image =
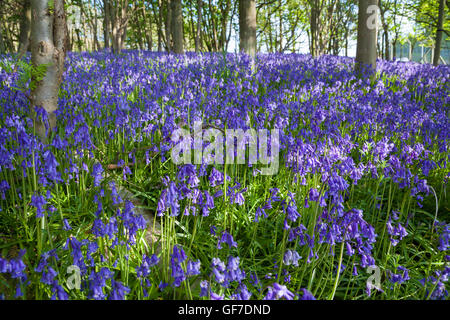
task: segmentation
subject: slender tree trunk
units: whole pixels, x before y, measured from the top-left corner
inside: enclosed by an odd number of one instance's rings
[[[110,7],[109,0],[103,0],[104,16],[104,25],[103,23],[104,31],[104,47],[105,49],[110,48],[110,27],[111,23],[110,16],[111,16],[110,11]]]
[[[168,0],[166,1],[167,9],[166,22],[165,26],[166,42],[166,48],[167,52],[171,52],[172,50],[172,36],[171,38],[172,33],[171,28],[172,30],[172,6],[171,1],[173,0]]]
[[[230,39],[231,39],[231,35],[233,26],[233,20],[236,12],[237,6],[235,5],[239,2],[235,1],[233,5],[233,8],[230,19],[229,20],[229,27],[228,36],[226,40],[226,44],[225,51],[228,51],[228,47]]]
[[[444,7],[444,0],[440,0],[439,3],[438,22],[436,35],[435,48],[434,54],[433,65],[436,66],[439,64],[440,54],[442,41],[443,27]]]
[[[319,26],[318,23],[319,17],[320,15],[318,6],[319,6],[318,2],[317,0],[313,0],[311,3],[311,14],[310,21],[311,39],[311,43],[310,41],[311,46],[310,51],[313,57],[317,57],[318,55],[318,41],[319,43],[318,34],[319,34],[318,30]]]
[[[31,21],[31,41],[32,63],[35,67],[47,64],[46,73],[43,79],[37,83],[36,87],[31,91],[31,104],[33,109],[38,106],[43,108],[47,112],[49,123],[49,129],[52,130],[56,127],[56,117],[55,113],[58,103],[58,96],[64,67],[66,36],[66,18],[64,8],[64,0],[53,0],[53,5],[51,9],[49,6],[49,0],[32,0],[31,3],[32,16]],[[38,119],[36,119],[36,130],[41,139],[46,140],[45,125]]]
[[[282,12],[281,5],[282,7],[282,2],[283,1],[279,0],[279,47],[278,51],[281,52],[283,52],[283,48],[282,44],[283,40],[283,27],[282,16]]]
[[[216,14],[215,10],[212,4],[211,0],[209,0],[209,8],[210,14],[211,20],[210,18],[211,23],[212,37],[212,42],[213,42],[212,46],[216,52],[220,49],[219,48],[217,33],[217,29],[216,18],[215,19]]]
[[[8,22],[5,19],[3,26],[3,27],[5,34],[4,43],[5,47],[5,51],[14,52],[15,52],[15,49],[13,41],[11,37],[11,34]]]
[[[398,37],[396,32],[396,35],[393,41],[392,42],[392,59],[395,59],[397,56],[397,41]]]
[[[24,56],[27,51],[29,50],[30,36],[31,28],[30,30],[31,20],[31,9],[30,0],[24,0],[23,2],[22,15],[20,25],[19,45],[18,52],[20,57]]]
[[[0,25],[0,54],[2,54],[6,52],[5,44],[3,40],[2,27],[1,23]]]
[[[383,5],[383,3],[384,2],[380,1],[380,11],[381,21],[383,29],[384,49],[384,59],[389,60],[390,60],[389,45],[389,30],[388,26],[386,22],[385,15],[386,10]]]
[[[97,31],[98,27],[98,23],[97,8],[97,2],[98,1],[94,0],[93,5],[94,12],[93,25],[93,34],[94,38],[95,50],[100,50],[100,45],[98,41]]]
[[[226,34],[227,28],[227,22],[228,18],[231,8],[231,4],[230,0],[227,0],[225,8],[221,11],[221,28],[220,43],[219,48],[220,46],[221,50],[226,50],[226,46],[227,38]]]
[[[272,25],[270,19],[270,15],[271,15],[268,10],[267,15],[268,13],[267,18],[269,22],[268,23],[268,28],[269,48],[269,52],[274,52],[273,47],[273,40],[272,29]]]
[[[195,42],[195,52],[199,52],[201,49],[201,38],[202,18],[202,0],[197,0],[197,26]]]
[[[129,19],[128,12],[128,0],[116,0],[110,2],[110,10],[112,29],[112,37],[113,52],[116,54],[120,54],[124,46],[126,39],[128,20]]]
[[[373,5],[378,6],[378,0],[359,0],[358,19],[357,45],[356,62],[356,66],[357,70],[362,70],[362,65],[370,65],[371,69],[376,69],[377,47],[377,17],[372,11],[368,11],[369,7]]]
[[[179,54],[184,54],[183,41],[183,22],[182,9],[181,0],[171,0],[172,10],[172,28],[171,28],[173,43],[173,49],[174,53]]]
[[[345,43],[345,56],[348,57],[348,29],[346,30]]]
[[[162,50],[163,35],[162,34],[162,24],[163,16],[162,5],[161,0],[158,0],[158,27],[157,25],[158,33],[158,52],[161,52]],[[155,9],[154,6],[153,9]]]
[[[384,34],[384,56],[385,60],[389,60],[391,59],[389,49],[389,36],[387,31],[384,31],[383,36]]]
[[[137,40],[139,50],[144,50],[144,45],[143,40],[145,36],[146,39],[146,34],[144,37],[142,32],[146,33],[146,24],[145,19],[142,13],[142,10],[137,11],[141,13],[142,14],[138,15],[132,16],[133,20],[133,24],[136,26]]]
[[[257,38],[256,40],[256,30],[257,26],[256,19],[256,0],[239,0],[239,18],[240,40],[240,51],[250,55],[254,59],[256,55]]]
[[[82,52],[81,51],[83,50],[82,45],[81,37],[80,35],[80,31],[77,27],[75,30],[75,31],[77,38],[77,43],[78,51]]]
[[[152,39],[152,33],[151,35],[152,27],[152,23],[151,19],[148,18],[146,9],[145,2],[143,2],[142,5],[142,14],[144,23],[143,30],[144,30],[147,47],[147,50],[151,51],[153,46]]]
[[[66,40],[65,47],[66,53],[72,51],[72,42],[70,36],[69,30],[67,22],[67,18],[66,16],[65,30],[66,28],[65,34],[66,32]]]

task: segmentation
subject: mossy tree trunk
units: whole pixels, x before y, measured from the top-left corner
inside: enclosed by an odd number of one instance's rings
[[[34,112],[36,107],[41,107],[47,112],[49,128],[47,129],[53,130],[56,125],[56,117],[55,113],[58,105],[58,96],[64,68],[66,37],[66,17],[64,7],[64,0],[31,0],[31,50],[32,56],[31,60],[34,67],[46,65],[46,71],[44,77],[39,81],[32,79],[36,84],[31,93],[31,104]],[[35,122],[36,124],[36,132],[44,141],[46,137],[46,128],[44,123],[37,118]]]

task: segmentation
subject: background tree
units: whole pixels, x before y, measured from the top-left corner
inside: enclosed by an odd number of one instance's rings
[[[5,47],[3,39],[2,31],[2,27],[0,24],[0,54],[1,54],[5,53],[6,49],[5,51]]]
[[[67,28],[68,37],[67,48],[78,51],[89,51],[112,47],[115,53],[120,53],[123,48],[133,49],[165,51],[175,51],[175,42],[182,43],[182,51],[200,51],[219,52],[232,50],[239,51],[245,41],[240,42],[239,38],[245,35],[248,30],[240,27],[241,21],[239,13],[246,0],[192,0],[183,2],[179,0],[66,0],[68,21]],[[316,57],[324,54],[343,55],[348,56],[357,36],[358,0],[259,0],[255,2],[257,21],[255,42],[257,48],[253,51],[274,52],[309,52]],[[411,31],[404,29],[407,21],[414,23],[414,43],[436,48],[425,53],[436,52],[437,30],[441,30],[443,56],[446,57],[450,25],[448,0],[444,1],[442,17],[442,28],[438,28],[439,16],[439,0],[379,0],[381,26],[377,38],[377,51],[380,58],[389,59],[397,56],[402,44]],[[12,53],[24,51],[27,31],[26,22],[26,4],[28,0],[2,0],[0,4],[0,26],[3,51]],[[175,31],[175,27],[182,31]]]
[[[30,38],[31,13],[31,9],[30,0],[23,0],[22,5],[22,10],[20,26],[19,45],[18,51],[20,56],[23,56],[29,48]]]
[[[201,49],[201,44],[202,16],[202,0],[197,0],[197,24],[195,42],[195,52],[199,52]]]

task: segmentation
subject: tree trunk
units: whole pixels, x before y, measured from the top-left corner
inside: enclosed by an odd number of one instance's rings
[[[2,26],[0,23],[0,54],[1,54],[5,53],[6,49],[5,51],[5,45],[3,39],[2,30]]]
[[[278,50],[281,54],[283,51],[282,43],[283,41],[283,30],[282,13],[282,8],[281,10],[282,5],[282,1],[280,0],[279,1],[279,37],[279,46]]]
[[[139,50],[144,50],[143,36],[142,32],[146,33],[146,24],[145,19],[142,13],[142,10],[138,10],[140,11],[136,11],[141,14],[139,15],[132,16],[133,20],[133,24],[136,26],[137,40]],[[135,50],[135,43],[133,47]]]
[[[217,26],[216,19],[215,17],[216,13],[212,4],[211,0],[209,0],[209,8],[210,14],[211,20],[210,18],[211,23],[212,37],[212,42],[213,42],[212,46],[216,52],[220,49],[219,48],[217,33]]]
[[[318,33],[319,24],[318,22],[320,14],[318,6],[320,6],[319,5],[317,0],[313,0],[311,3],[311,12],[310,23],[311,37],[310,46],[311,44],[310,50],[311,54],[314,58],[318,56],[318,48],[319,36],[318,38],[319,31]]]
[[[443,27],[444,6],[444,0],[440,0],[439,3],[438,22],[436,35],[435,48],[434,54],[433,65],[436,66],[439,64],[440,54],[442,41]]]
[[[162,50],[163,35],[162,28],[162,20],[163,15],[162,6],[161,0],[158,0],[158,27],[157,25],[158,33],[158,52],[161,52]],[[155,10],[154,6],[153,9]]]
[[[389,29],[385,19],[385,10],[382,5],[382,3],[380,0],[380,9],[381,21],[383,29],[384,43],[384,57],[386,60],[390,60],[389,45],[389,33],[388,35]]]
[[[5,51],[5,43],[3,41],[2,26],[0,23],[0,54],[5,53],[6,49]]]
[[[82,47],[83,42],[82,42],[80,34],[80,30],[77,28],[76,27],[75,32],[77,37],[77,41],[76,41],[77,43],[78,51],[81,52],[83,48]]]
[[[66,33],[66,41],[65,48],[66,52],[71,51],[72,51],[72,43],[71,39],[69,35],[69,30],[67,22],[65,25]]]
[[[93,5],[94,13],[93,30],[94,42],[95,46],[95,50],[100,50],[100,45],[98,41],[97,31],[98,27],[98,23],[97,10],[97,5],[96,0],[94,0]]]
[[[378,6],[378,0],[359,0],[358,19],[357,45],[356,62],[356,66],[357,70],[362,70],[361,65],[369,65],[373,70],[376,68],[377,48],[377,26],[378,16],[377,18],[378,11],[372,12],[374,11],[369,10],[375,8],[370,6]]]
[[[249,55],[254,59],[256,55],[256,30],[257,26],[256,19],[256,7],[255,0],[239,0],[239,19],[240,51],[242,51]]]
[[[197,0],[197,26],[195,42],[195,52],[199,52],[201,49],[201,38],[202,18],[202,0]]]
[[[147,50],[151,51],[153,46],[152,35],[151,30],[152,32],[152,23],[151,19],[148,18],[146,9],[145,2],[143,2],[142,5],[142,13],[144,24],[143,28],[145,35],[146,42],[147,46]]]
[[[104,48],[106,49],[110,47],[110,27],[111,23],[110,16],[111,16],[110,11],[110,7],[109,0],[103,0],[104,14],[104,25],[103,23],[104,31]]]
[[[347,28],[345,35],[346,33],[345,40],[346,38],[345,43],[345,56],[348,57],[348,30]]]
[[[12,39],[11,34],[10,28],[8,23],[5,19],[3,26],[3,27],[5,34],[5,38],[3,39],[5,47],[5,51],[14,52],[15,52],[15,47]]]
[[[172,25],[171,30],[173,42],[173,49],[174,53],[179,54],[184,54],[183,41],[183,22],[182,9],[181,0],[171,0],[172,10]]]
[[[30,0],[24,0],[23,2],[22,15],[20,25],[19,45],[18,52],[20,57],[24,56],[27,51],[29,50],[30,36],[31,15],[31,11]]]
[[[124,46],[126,39],[127,28],[129,16],[128,15],[128,0],[111,0],[110,5],[110,17],[112,28],[111,27],[112,32],[111,36],[113,51],[116,54],[120,54]]]
[[[172,36],[171,38],[172,33],[171,28],[172,30],[172,8],[171,1],[173,0],[167,0],[166,2],[167,8],[167,12],[165,24],[166,44],[166,51],[168,52],[172,51]]]
[[[230,0],[227,0],[225,8],[221,10],[221,29],[220,42],[220,46],[221,50],[225,51],[226,49],[227,35],[226,37],[227,26],[227,22],[228,18],[231,8],[231,4]]]
[[[42,80],[38,82],[31,92],[31,103],[33,110],[37,107],[41,107],[47,112],[49,125],[49,129],[52,130],[56,127],[56,118],[55,111],[57,110],[58,96],[64,67],[66,36],[66,18],[64,8],[64,0],[53,0],[53,5],[51,9],[49,5],[50,0],[31,0],[31,7],[32,14],[31,23],[31,38],[32,64],[36,67],[46,64],[46,73]],[[45,124],[36,118],[36,133],[44,140],[46,140],[46,133]]]

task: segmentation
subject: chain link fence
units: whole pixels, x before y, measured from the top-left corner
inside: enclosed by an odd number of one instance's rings
[[[408,41],[402,44],[398,42],[395,47],[396,59],[404,61],[412,61],[420,63],[432,63],[434,56],[434,47],[428,43],[410,43]],[[440,58],[439,63],[448,65],[450,62],[450,41],[443,41],[441,48]],[[393,48],[391,44],[391,57],[393,52]]]

